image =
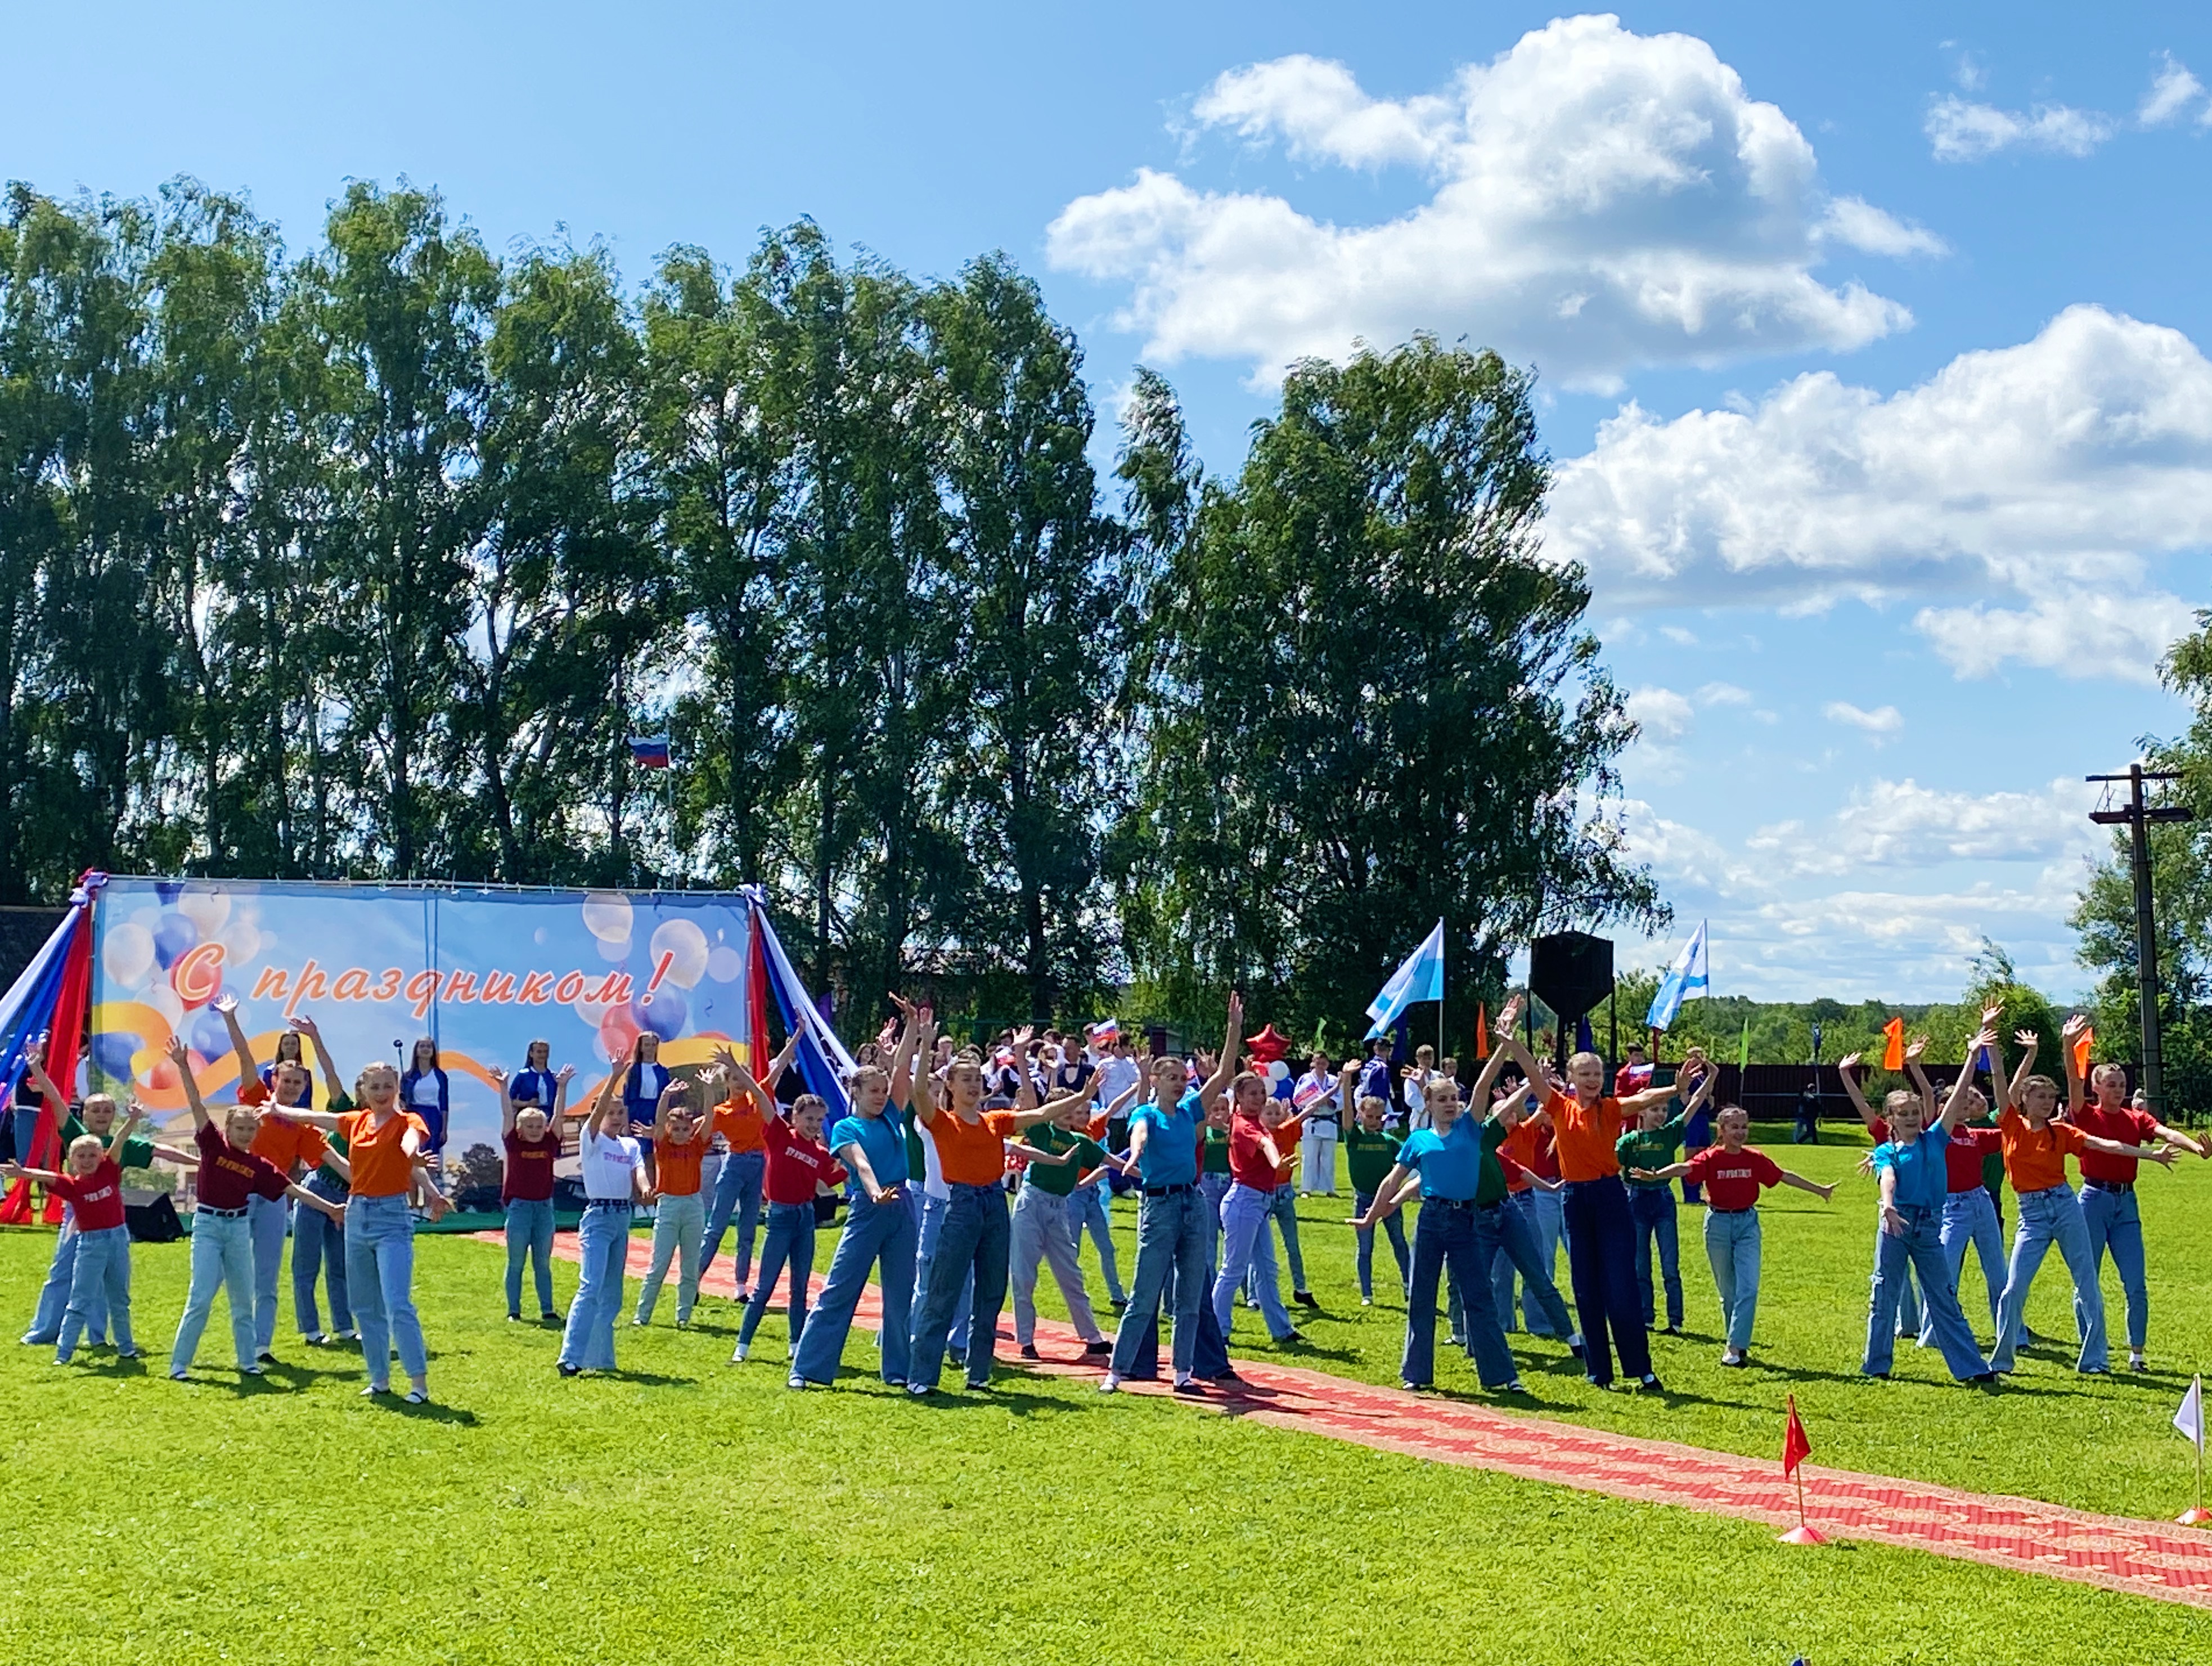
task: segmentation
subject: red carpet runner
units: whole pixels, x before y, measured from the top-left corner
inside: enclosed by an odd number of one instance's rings
[[[1674,1505],[1784,1526],[1796,1523],[1795,1488],[1782,1479],[1778,1460],[1757,1461],[1666,1442],[1626,1437],[1433,1397],[1416,1395],[1286,1365],[1238,1361],[1246,1384],[1183,1402],[1279,1427],[1385,1450],[1641,1501]],[[2150,1597],[2212,1608],[2212,1534],[2067,1509],[2055,1505],[1808,1466],[1802,1467],[1808,1517],[1826,1533],[2077,1581]],[[1097,1378],[1099,1366],[1073,1357],[1080,1341],[1069,1326],[1040,1320],[1036,1341],[1060,1357],[1013,1364],[1044,1374]],[[708,1293],[733,1295],[731,1262],[726,1255],[708,1273]],[[651,1263],[648,1241],[636,1236],[630,1243],[629,1274],[641,1278]],[[1164,1381],[1126,1384],[1127,1393],[1166,1394]],[[574,1260],[575,1239],[565,1232],[556,1239],[556,1254]],[[859,1321],[872,1328],[877,1312],[872,1286]],[[661,1311],[672,1310],[672,1273]],[[488,1243],[504,1242],[496,1232],[477,1235]],[[1010,1336],[1000,1359],[1012,1355]]]

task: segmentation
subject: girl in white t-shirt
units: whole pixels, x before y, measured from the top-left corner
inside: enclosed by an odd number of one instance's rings
[[[629,1073],[627,1067],[609,1075],[586,1114],[580,1137],[580,1174],[587,1200],[579,1231],[581,1282],[570,1308],[557,1364],[558,1373],[566,1378],[588,1369],[611,1371],[615,1366],[614,1333],[623,1300],[623,1283],[633,1208],[648,1197],[640,1141],[626,1133],[629,1110],[621,1091]]]

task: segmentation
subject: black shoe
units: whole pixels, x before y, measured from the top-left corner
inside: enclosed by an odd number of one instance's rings
[[[561,1377],[566,1378],[574,1377],[580,1374],[581,1367],[561,1362],[556,1362],[556,1370]]]
[[[561,1324],[565,1322],[563,1316],[557,1312],[549,1310],[539,1315],[541,1323],[549,1324]]]
[[[270,1351],[264,1349],[258,1355],[258,1363],[264,1365],[271,1365],[278,1363],[276,1356]]]
[[[1322,1305],[1313,1293],[1308,1291],[1294,1291],[1293,1294],[1295,1301],[1307,1308],[1318,1310]]]
[[[1030,1360],[1041,1359],[1041,1354],[1034,1344],[1022,1344],[1018,1351],[1021,1358]]]
[[[1211,1377],[1208,1380],[1217,1385],[1242,1386],[1246,1381],[1232,1368],[1224,1370]]]
[[[1679,1322],[1671,1322],[1663,1328],[1662,1334],[1670,1336],[1680,1336],[1682,1333],[1682,1328]]]
[[[1205,1389],[1194,1378],[1176,1382],[1172,1387],[1172,1392],[1178,1395],[1195,1396],[1203,1395]]]
[[[1127,1298],[1111,1298],[1109,1303],[1116,1312],[1125,1311],[1130,1304]]]
[[[1664,1393],[1663,1384],[1655,1373],[1646,1372],[1640,1377],[1638,1386],[1642,1390],[1656,1393]]]
[[[1109,1357],[1113,1351],[1113,1344],[1109,1341],[1102,1340],[1086,1344],[1083,1351],[1085,1357]]]
[[[510,1311],[507,1316],[509,1322],[518,1322],[521,1321],[522,1316],[519,1311]],[[319,1339],[308,1339],[313,1342]]]
[[[2000,1374],[1993,1371],[1989,1371],[1970,1376],[1964,1380],[1968,1383],[1986,1388],[1995,1388],[2000,1385]]]
[[[1294,1329],[1291,1332],[1274,1339],[1278,1345],[1291,1345],[1304,1344],[1307,1340],[1300,1331]]]

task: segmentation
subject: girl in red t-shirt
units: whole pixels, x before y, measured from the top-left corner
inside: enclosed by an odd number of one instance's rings
[[[815,1094],[799,1095],[787,1120],[744,1065],[734,1065],[733,1091],[751,1096],[763,1117],[768,1226],[757,1280],[743,1318],[732,1363],[743,1362],[784,1269],[788,1267],[790,1286],[787,1304],[791,1354],[795,1359],[805,1322],[816,1231],[814,1201],[819,1184],[842,1183],[846,1172],[820,1140],[827,1103]]]
[[[105,1298],[118,1359],[140,1358],[130,1325],[130,1243],[121,1191],[120,1152],[143,1115],[135,1100],[104,1146],[98,1135],[81,1134],[67,1149],[63,1172],[31,1169],[12,1163],[0,1166],[0,1173],[10,1180],[29,1179],[71,1204],[79,1244],[70,1295],[57,1345],[56,1363],[70,1362],[98,1295]]]
[[[526,1262],[532,1267],[542,1324],[562,1322],[554,1304],[551,1264],[555,1221],[553,1199],[556,1164],[563,1149],[558,1116],[575,1073],[573,1066],[564,1065],[554,1077],[551,1110],[533,1101],[518,1104],[507,1091],[504,1073],[494,1071],[495,1085],[501,1088],[502,1145],[505,1152],[501,1196],[507,1254],[505,1287],[508,1321],[520,1322],[522,1280]],[[534,1042],[526,1055],[531,1071],[544,1075],[544,1043]]]

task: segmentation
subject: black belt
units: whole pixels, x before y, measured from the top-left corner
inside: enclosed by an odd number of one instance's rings
[[[1421,1201],[1424,1206],[1437,1205],[1463,1211],[1471,1210],[1478,1207],[1474,1199],[1454,1199],[1440,1197],[1424,1197]]]
[[[1163,1186],[1147,1186],[1143,1188],[1143,1195],[1149,1197],[1172,1195],[1194,1192],[1197,1189],[1192,1183]]]
[[[2131,1194],[2135,1189],[2135,1182],[2114,1182],[2085,1177],[2082,1182],[2084,1189],[2118,1194]]]
[[[247,1208],[224,1209],[202,1204],[198,1204],[195,1213],[221,1219],[241,1219],[246,1217],[249,1212]]]
[[[1756,1208],[1755,1205],[1733,1208],[1723,1207],[1708,1204],[1709,1213],[1719,1214],[1733,1214],[1752,1213]]]
[[[586,1199],[584,1207],[586,1212],[610,1210],[632,1211],[635,1206],[633,1200],[625,1199],[620,1200],[599,1199]]]

